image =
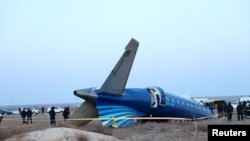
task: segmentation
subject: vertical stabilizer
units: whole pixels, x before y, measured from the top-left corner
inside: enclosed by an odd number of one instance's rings
[[[105,81],[100,89],[100,92],[104,92],[116,94],[122,94],[126,85],[134,60],[139,44],[139,42],[132,38],[128,44],[127,45],[123,54],[111,72],[108,77]]]

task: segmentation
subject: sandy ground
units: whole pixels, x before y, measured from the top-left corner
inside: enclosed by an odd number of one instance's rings
[[[61,127],[63,128],[50,128],[42,130],[36,131],[31,132],[13,136],[14,137],[9,138],[3,141],[82,141],[122,141],[114,137],[105,135],[98,133],[89,132],[75,129],[69,128],[65,128]]]

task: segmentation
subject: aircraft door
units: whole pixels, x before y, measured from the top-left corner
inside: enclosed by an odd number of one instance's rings
[[[165,95],[164,91],[162,91],[160,92],[161,98],[160,105],[163,106],[165,106],[166,102],[166,93]]]
[[[157,88],[158,87],[154,87],[146,89],[148,90],[151,96],[151,107],[157,108],[159,106],[165,106],[166,100],[165,93]]]

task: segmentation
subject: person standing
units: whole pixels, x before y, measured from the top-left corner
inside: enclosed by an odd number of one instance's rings
[[[243,120],[243,109],[244,109],[240,101],[237,106],[237,109],[238,121]]]
[[[67,106],[68,116],[69,118],[70,114],[70,110],[69,106]]]
[[[217,108],[218,112],[218,118],[224,117],[223,116],[223,107],[221,103],[219,103]]]
[[[3,116],[0,112],[0,124],[2,120],[3,118]]]
[[[32,125],[32,115],[33,113],[30,108],[28,108],[27,113],[27,125],[29,122],[29,120]]]
[[[56,114],[54,110],[54,107],[51,107],[51,110],[49,111],[50,119],[50,124],[51,126],[55,126],[56,124],[56,119],[55,118]]]
[[[68,119],[68,117],[69,113],[68,115],[69,112],[67,107],[65,107],[63,113],[64,121]]]
[[[227,110],[228,121],[231,121],[232,117],[233,111],[234,110],[232,104],[231,106],[231,102],[229,102],[227,106],[226,112]]]
[[[20,107],[18,108],[19,114],[21,114],[21,108]]]
[[[42,114],[44,114],[44,107],[41,108]]]
[[[26,117],[27,115],[26,108],[23,108],[21,112],[21,116],[22,118],[23,124],[26,124]]]

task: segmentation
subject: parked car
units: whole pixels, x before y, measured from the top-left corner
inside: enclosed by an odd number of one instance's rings
[[[11,111],[13,115],[19,115],[20,113],[18,109],[17,110],[13,110]]]
[[[39,114],[41,112],[33,107],[28,107],[27,109],[26,107],[25,110],[27,113],[28,109],[29,108],[31,109],[29,110],[31,110],[33,114]],[[17,111],[19,115],[19,111],[18,110],[14,110],[15,113],[12,114],[17,114]],[[21,111],[22,111],[24,107],[23,107],[19,109],[21,109]]]
[[[62,113],[64,110],[65,109],[58,106],[52,106],[52,107],[48,107],[47,112],[48,112],[52,109],[50,108],[54,107],[54,111],[57,113]]]
[[[40,112],[40,111],[32,107],[30,108],[33,114],[39,114]]]
[[[12,115],[13,113],[12,112],[5,109],[0,109],[0,113],[3,115]]]

